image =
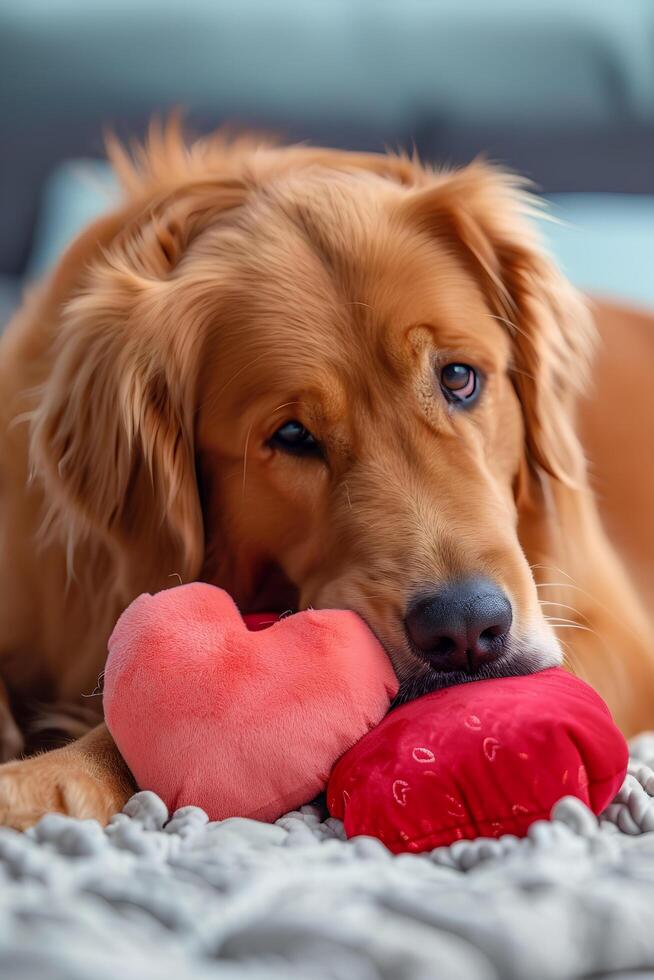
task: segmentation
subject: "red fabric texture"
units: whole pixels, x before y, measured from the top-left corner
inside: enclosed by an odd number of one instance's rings
[[[120,618],[110,639],[104,684],[104,707],[107,726],[141,789],[155,790],[171,810],[190,803],[204,808],[212,820],[241,815],[269,821],[306,802],[325,789],[334,762],[384,717],[397,690],[397,680],[384,650],[362,620],[352,612],[335,610],[306,611],[276,622],[274,614],[249,617],[250,633],[228,594],[208,584],[196,583],[137,598]]]
[[[267,629],[279,621],[281,617],[274,613],[269,613],[262,612],[258,613],[246,614],[243,618],[248,630],[256,632]]]
[[[525,835],[532,821],[549,817],[553,805],[566,794],[578,797],[597,814],[602,811],[619,789],[627,772],[628,748],[603,701],[587,684],[556,667],[534,675],[471,682],[430,694],[396,709],[339,760],[329,782],[327,798],[330,814],[344,820],[347,836],[367,835],[379,838],[391,851],[421,852],[462,839],[506,834]]]

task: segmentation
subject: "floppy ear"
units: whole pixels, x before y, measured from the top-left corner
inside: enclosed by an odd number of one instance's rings
[[[654,680],[650,626],[627,575],[605,533],[587,477],[585,456],[575,428],[575,405],[584,386],[593,351],[594,327],[584,302],[544,252],[528,218],[535,206],[516,179],[482,163],[475,163],[453,174],[435,174],[430,187],[411,196],[407,205],[411,218],[432,235],[444,237],[463,257],[482,284],[494,310],[511,336],[513,353],[512,380],[522,407],[525,431],[525,457],[516,489],[520,541],[539,584],[539,596],[564,648],[567,665],[593,685],[608,702],[618,723],[629,734],[650,725]]]
[[[537,200],[524,191],[524,182],[479,160],[456,172],[435,174],[431,187],[412,196],[407,207],[413,220],[431,234],[450,239],[483,284],[495,313],[511,335],[513,352],[512,379],[522,406],[525,424],[528,463],[565,484],[574,485],[584,482],[585,462],[574,428],[574,404],[585,384],[593,347],[594,329],[586,304],[545,253],[530,218],[540,211]]]
[[[40,393],[32,419],[31,448],[33,471],[43,479],[49,507],[49,530],[67,537],[70,563],[74,547],[83,539],[101,540],[123,564],[123,572],[130,589],[152,589],[171,584],[169,577],[177,572],[185,581],[198,575],[203,553],[203,528],[196,481],[194,451],[195,384],[203,338],[200,320],[190,303],[185,315],[175,318],[171,303],[175,271],[191,242],[220,215],[242,202],[244,188],[236,182],[194,182],[150,203],[146,211],[132,217],[92,263],[75,295],[61,310],[52,356],[52,369]]]

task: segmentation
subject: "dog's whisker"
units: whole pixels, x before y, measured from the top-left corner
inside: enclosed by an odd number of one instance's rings
[[[245,497],[246,486],[247,464],[247,457],[250,437],[252,432],[253,424],[251,424],[247,432],[243,456],[242,492],[242,496]]]
[[[515,322],[503,316],[488,314],[485,315],[498,321],[523,338],[532,346],[537,353],[539,353],[538,345],[536,339],[532,336]]]
[[[569,609],[575,612],[580,613],[578,609],[568,604],[562,603],[557,600],[544,600],[539,598],[538,601],[540,605],[552,605],[557,606],[563,608]]]
[[[514,367],[511,367],[511,374],[518,375],[525,377],[529,380],[535,382],[536,384],[536,380],[535,376],[527,372]]]
[[[273,415],[274,414],[284,409],[292,406],[302,404],[297,400],[293,400],[295,401],[290,401],[281,405],[276,407],[273,411]]]
[[[594,635],[598,633],[592,628],[577,623],[566,621],[560,621],[548,620],[549,623],[555,631],[562,629],[576,629],[582,631],[588,632]]]
[[[570,669],[573,667],[573,658],[570,653],[568,641],[559,638],[559,642],[562,649],[563,657],[563,665]]]
[[[508,327],[512,330],[518,330],[517,325],[506,317],[487,313],[486,316],[499,322]]]
[[[536,583],[536,588],[544,588],[548,587],[555,588],[563,588],[576,590],[584,594],[594,601],[597,601],[593,595],[582,588],[572,583],[560,582],[545,582],[543,583]]]
[[[599,599],[591,593],[575,584],[558,582],[547,582],[545,583],[536,583],[536,588],[543,588],[547,587],[572,589],[577,591],[584,595],[596,605],[601,607],[605,615],[620,625],[622,629],[626,628],[635,638],[639,639],[639,634],[637,630],[632,628],[618,613],[611,609],[608,605],[601,603]]]
[[[234,381],[254,364],[268,356],[266,350],[255,357],[250,361],[235,372],[228,380],[225,384],[215,391],[211,399],[212,402],[218,399]]]
[[[537,570],[542,570],[555,572],[562,575],[570,581],[575,583],[575,579],[563,569],[558,566],[541,563],[536,563],[529,566],[532,571]]]
[[[570,629],[588,632],[596,636],[597,635],[596,631],[584,626],[577,624],[560,624],[556,623],[552,625],[556,632],[557,631],[563,629]]]
[[[553,626],[564,625],[577,625],[575,621],[560,617],[546,616],[545,618],[546,622]]]
[[[99,674],[97,679],[96,684],[92,692],[88,694],[86,693],[82,693],[82,697],[86,699],[95,697],[102,696],[103,692],[103,681],[105,672],[103,669]]]
[[[559,615],[554,613],[550,614],[544,612],[543,614],[546,620],[550,621],[556,619],[560,621],[574,622],[576,621],[562,614]]]
[[[538,601],[540,606],[555,606],[558,608],[566,609],[576,614],[586,620],[588,620],[588,617],[578,609],[571,605],[552,600],[545,600],[539,599]]]

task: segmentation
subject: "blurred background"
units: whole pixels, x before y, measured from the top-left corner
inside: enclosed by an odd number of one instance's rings
[[[423,158],[446,163],[466,162],[481,151],[530,177],[552,201],[551,212],[562,221],[543,227],[551,246],[571,278],[583,288],[645,307],[654,307],[654,8],[650,0],[265,0],[0,0],[0,325],[18,302],[24,284],[44,271],[79,227],[110,205],[116,189],[102,159],[104,130],[109,127],[123,136],[141,135],[150,116],[181,105],[192,130],[200,133],[226,122],[274,131],[287,138],[356,149],[417,148]]]

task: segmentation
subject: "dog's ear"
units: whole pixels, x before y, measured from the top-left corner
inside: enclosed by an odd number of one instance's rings
[[[124,227],[102,246],[60,313],[51,353],[52,370],[38,394],[32,419],[31,448],[33,472],[44,481],[51,532],[65,535],[71,551],[83,539],[101,540],[117,556],[124,556],[124,575],[133,588],[157,588],[169,583],[176,572],[185,580],[198,575],[203,549],[203,527],[196,480],[194,447],[195,383],[203,341],[200,312],[190,304],[183,317],[172,313],[171,297],[182,259],[198,235],[243,201],[244,189],[238,182],[204,181],[188,185],[148,203],[147,209],[127,208]]]
[[[457,172],[435,174],[430,187],[414,194],[403,207],[406,214],[429,234],[445,238],[460,253],[481,281],[496,316],[504,323],[513,343],[512,379],[523,409],[526,433],[527,462],[567,485],[578,485],[584,482],[585,462],[575,431],[574,405],[586,381],[593,344],[594,331],[590,315],[582,299],[543,250],[531,218],[538,212],[538,204],[523,188],[522,181],[483,162],[475,162]]]

